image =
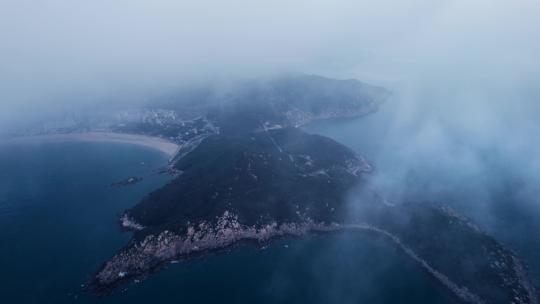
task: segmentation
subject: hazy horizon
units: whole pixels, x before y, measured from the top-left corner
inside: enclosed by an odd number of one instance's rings
[[[406,117],[420,108],[452,113],[466,107],[475,113],[474,119],[491,120],[502,114],[527,115],[539,108],[530,99],[537,98],[540,64],[536,57],[540,50],[540,39],[535,39],[540,29],[537,14],[540,10],[540,2],[531,0],[507,1],[416,1],[398,2],[386,0],[375,3],[363,1],[269,1],[256,4],[246,0],[234,0],[225,6],[213,1],[98,1],[89,2],[8,0],[0,3],[0,67],[0,84],[0,118],[4,126],[9,121],[17,121],[48,109],[63,109],[96,104],[140,102],[174,89],[194,83],[220,81],[286,72],[302,72],[338,78],[354,78],[398,91],[406,97],[401,116]]]

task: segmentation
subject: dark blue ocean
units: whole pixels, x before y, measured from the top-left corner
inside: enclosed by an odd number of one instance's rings
[[[128,145],[72,142],[52,144],[0,145],[0,293],[3,303],[217,303],[378,303],[449,303],[446,293],[413,263],[383,240],[364,235],[353,234],[314,236],[301,240],[286,239],[274,242],[264,251],[247,244],[226,253],[174,264],[138,284],[131,284],[109,296],[99,297],[81,293],[81,287],[102,262],[109,258],[130,239],[130,234],[119,230],[116,215],[138,202],[144,195],[166,183],[168,177],[153,172],[167,163],[166,156],[149,149]],[[121,188],[110,188],[108,184],[130,176],[145,176],[140,184]]]

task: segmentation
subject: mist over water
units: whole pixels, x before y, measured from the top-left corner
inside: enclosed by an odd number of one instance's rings
[[[502,206],[519,205],[525,216],[534,217],[539,214],[540,150],[536,136],[539,132],[540,88],[540,2],[533,0],[448,0],[377,1],[270,1],[256,4],[245,0],[234,0],[227,5],[214,1],[95,1],[83,3],[61,0],[32,1],[8,0],[0,3],[0,132],[23,125],[25,121],[106,107],[126,107],[151,103],[158,97],[193,84],[226,82],[290,71],[313,73],[339,78],[354,78],[391,89],[395,95],[378,114],[358,122],[341,124],[339,128],[330,128],[333,137],[357,149],[378,167],[373,181],[392,202],[421,199],[453,201],[487,224],[494,222],[494,201],[506,201]]]
[[[454,107],[443,104],[425,102],[426,106],[406,112],[402,109],[408,106],[406,97],[398,92],[376,113],[361,119],[342,122],[319,122],[306,127],[307,131],[328,136],[352,148],[374,165],[375,170],[367,182],[390,202],[397,204],[408,202],[432,202],[451,206],[471,218],[490,234],[520,254],[531,267],[532,277],[537,285],[540,281],[540,265],[536,258],[540,252],[540,226],[537,220],[540,216],[539,152],[536,137],[538,125],[534,118],[535,112],[517,115],[512,110],[502,111],[481,100],[457,110],[439,110]],[[351,213],[358,212],[362,203],[362,198],[351,198]],[[521,105],[533,105],[534,98],[526,102],[515,99],[518,112]]]
[[[389,88],[394,94],[377,113],[358,120],[322,122],[305,127],[310,132],[326,135],[352,148],[374,165],[375,171],[367,182],[392,203],[430,201],[449,205],[470,217],[495,238],[516,251],[531,267],[532,280],[540,287],[540,151],[538,136],[540,128],[540,2],[535,0],[455,0],[369,1],[325,0],[295,1],[276,0],[257,4],[247,0],[234,0],[225,5],[217,1],[93,1],[89,2],[8,0],[0,2],[0,134],[31,121],[38,121],[79,111],[150,104],[158,97],[193,84],[226,82],[285,72],[304,72],[343,79],[352,78]],[[352,198],[352,206],[361,203]],[[341,246],[348,241],[336,240]]]

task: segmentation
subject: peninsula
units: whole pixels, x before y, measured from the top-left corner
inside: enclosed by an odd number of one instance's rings
[[[249,81],[225,91],[203,88],[171,96],[159,102],[159,107],[142,109],[107,121],[106,127],[109,131],[159,137],[179,145],[169,165],[177,173],[170,183],[149,194],[139,203],[121,215],[120,224],[133,232],[132,240],[101,266],[92,277],[89,288],[96,293],[108,293],[116,287],[145,277],[171,262],[222,250],[243,242],[262,245],[277,238],[350,230],[377,235],[393,244],[455,297],[457,303],[537,303],[536,291],[528,279],[525,266],[517,256],[484,232],[468,219],[444,205],[418,202],[389,204],[382,193],[371,190],[366,182],[374,170],[367,160],[334,140],[302,131],[299,127],[314,120],[327,119],[357,118],[375,111],[390,94],[387,90],[352,80],[338,80],[308,75],[288,75],[271,79]],[[90,120],[73,123],[72,129],[88,128]],[[354,211],[349,207],[352,200],[363,207]]]

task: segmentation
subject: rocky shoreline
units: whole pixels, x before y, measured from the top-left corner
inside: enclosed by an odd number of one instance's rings
[[[240,224],[237,216],[226,211],[221,217],[217,218],[214,224],[204,221],[187,227],[186,231],[182,235],[165,230],[158,235],[149,235],[139,242],[114,256],[110,261],[106,262],[94,277],[89,285],[94,291],[103,292],[109,291],[119,284],[135,278],[143,277],[147,274],[152,272],[164,264],[173,260],[188,258],[195,255],[224,249],[240,242],[255,242],[260,244],[279,237],[290,236],[303,236],[310,232],[330,232],[340,230],[341,226],[337,224],[328,225],[323,223],[317,223],[307,218],[301,223],[286,223],[278,224],[274,222],[258,226],[248,226]],[[136,223],[125,215],[122,218],[122,227],[138,230],[143,229],[142,225]]]
[[[215,223],[203,222],[197,224],[189,225],[184,233],[180,234],[165,230],[158,235],[149,235],[139,242],[123,250],[102,266],[92,279],[86,288],[97,294],[106,294],[114,290],[117,286],[130,281],[137,281],[173,261],[188,259],[221,251],[242,243],[254,243],[261,246],[275,239],[286,237],[302,237],[309,234],[330,233],[345,231],[358,231],[372,233],[388,240],[445,288],[461,302],[479,304],[490,303],[472,290],[455,282],[444,273],[433,267],[429,262],[419,255],[396,235],[388,231],[367,223],[353,223],[345,224],[316,222],[309,218],[305,218],[299,223],[283,223],[279,224],[275,222],[256,226],[247,226],[240,223],[237,215],[226,211],[222,216],[216,219]],[[512,287],[514,304],[538,303],[535,289],[528,280],[524,264],[512,253],[498,250],[496,258],[500,260],[510,260],[512,265],[505,265],[505,270],[510,269],[512,275],[508,276],[502,269],[500,273],[506,283]],[[124,214],[121,219],[123,228],[139,231],[145,228]],[[468,224],[463,217],[463,225]],[[454,216],[459,217],[453,210]]]

